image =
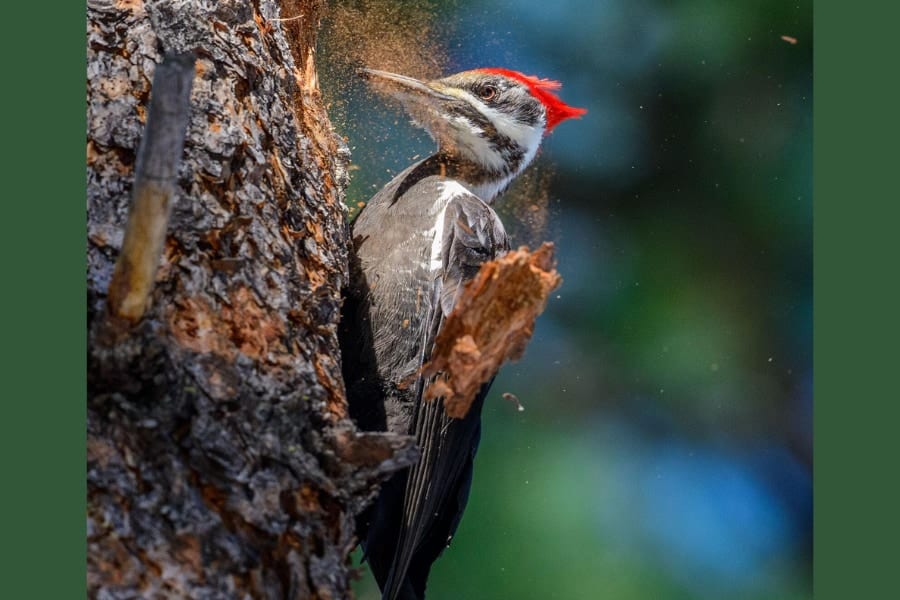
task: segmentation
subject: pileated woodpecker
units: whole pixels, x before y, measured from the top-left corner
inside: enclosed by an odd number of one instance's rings
[[[490,383],[484,385],[466,417],[454,420],[445,414],[441,400],[425,401],[422,394],[428,383],[418,373],[429,358],[436,336],[465,282],[474,276],[483,262],[496,258],[509,249],[508,235],[490,204],[533,159],[544,136],[561,121],[584,114],[586,110],[568,106],[553,93],[560,83],[507,70],[490,68],[467,71],[429,82],[367,68],[360,73],[399,99],[416,123],[425,128],[439,145],[436,153],[399,174],[369,201],[352,224],[353,249],[350,276],[341,323],[342,362],[351,416],[361,429],[414,435],[422,454],[417,463],[386,481],[374,503],[358,519],[356,531],[385,600],[422,600],[430,567],[448,544],[459,523],[467,501],[480,433],[480,410]]]

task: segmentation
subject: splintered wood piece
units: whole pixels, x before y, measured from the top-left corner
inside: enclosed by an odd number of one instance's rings
[[[560,285],[562,280],[555,268],[553,243],[545,243],[532,253],[524,246],[482,266],[474,279],[467,283],[453,310],[447,317],[437,337],[430,361],[423,366],[422,372],[425,377],[439,375],[425,391],[425,398],[431,400],[442,397],[447,415],[456,418],[464,418],[482,385],[494,376],[504,362],[520,359],[532,334],[535,321],[544,309],[550,293]]]
[[[111,315],[133,323],[139,320],[144,314],[162,254],[175,187],[190,114],[190,93],[195,70],[195,59],[193,53],[168,55],[156,69],[151,92],[147,124],[137,153],[133,196],[121,251],[117,261],[108,292],[108,305]]]

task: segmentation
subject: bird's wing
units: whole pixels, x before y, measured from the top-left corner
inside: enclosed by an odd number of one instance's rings
[[[452,419],[445,414],[442,399],[423,400],[423,392],[434,379],[419,377],[415,384],[415,408],[413,416],[413,431],[422,454],[420,460],[410,469],[405,490],[401,524],[393,562],[384,591],[384,600],[394,600],[402,587],[414,554],[439,520],[447,531],[443,535],[451,536],[459,520],[458,515],[444,515],[446,508],[457,501],[462,472],[469,461],[479,430],[480,412],[475,405],[464,419]],[[482,263],[493,259],[508,250],[509,242],[501,222],[494,211],[476,196],[466,193],[451,199],[444,214],[440,275],[435,281],[431,314],[426,322],[423,362],[429,358],[444,319],[452,310],[465,283],[476,275]],[[488,389],[485,384],[475,404],[479,406]],[[448,542],[440,539],[441,550]]]

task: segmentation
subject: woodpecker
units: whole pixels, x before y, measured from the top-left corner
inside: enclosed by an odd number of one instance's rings
[[[563,120],[580,116],[587,111],[566,105],[554,92],[561,84],[499,67],[466,71],[429,82],[383,71],[363,69],[360,74],[399,100],[414,121],[431,135],[439,147],[433,155],[407,168],[370,199],[352,224],[353,251],[340,328],[342,363],[351,416],[362,430],[394,432],[414,436],[422,454],[417,463],[386,481],[373,504],[357,520],[357,533],[384,600],[423,600],[430,567],[448,545],[457,528],[468,498],[475,454],[479,442],[481,410],[490,382],[483,386],[465,418],[455,419],[446,416],[441,400],[422,400],[427,384],[419,370],[428,361],[443,320],[450,313],[465,282],[475,276],[481,264],[507,252],[510,240],[491,203],[533,160],[543,137]]]

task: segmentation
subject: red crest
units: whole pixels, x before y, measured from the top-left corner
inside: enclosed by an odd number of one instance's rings
[[[513,70],[501,68],[484,68],[476,70],[484,73],[495,74],[519,81],[528,87],[533,96],[539,100],[544,106],[546,111],[546,131],[550,132],[555,126],[564,120],[571,118],[578,118],[587,112],[586,109],[569,106],[553,92],[561,87],[561,83],[557,81],[530,76]]]

